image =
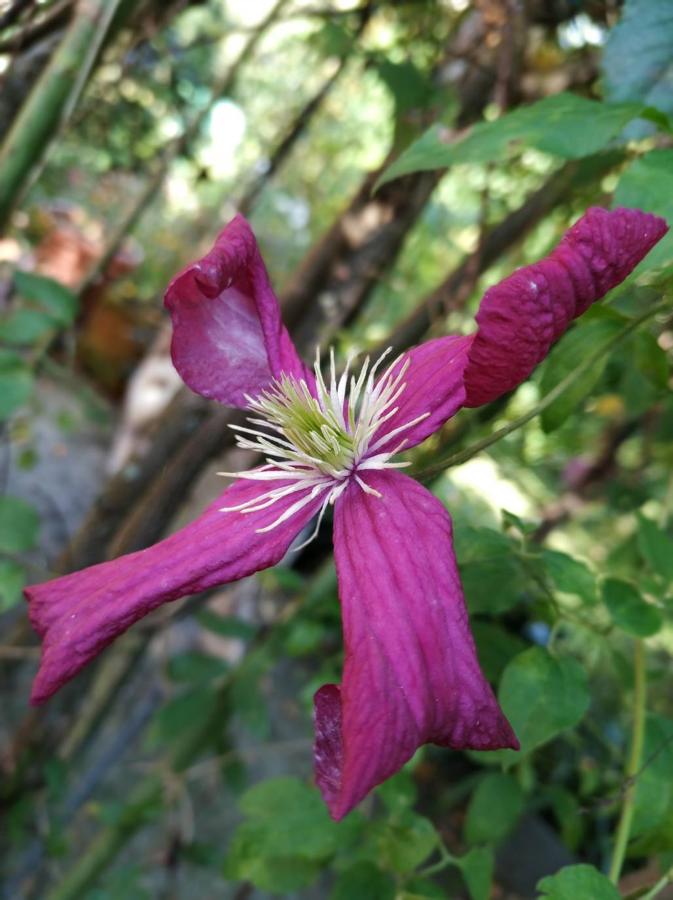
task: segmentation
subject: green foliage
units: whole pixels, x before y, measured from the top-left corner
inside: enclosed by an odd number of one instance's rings
[[[577,596],[586,604],[590,606],[597,602],[597,591],[596,576],[586,563],[565,553],[555,550],[545,549],[542,553],[542,559],[547,573],[554,587],[560,592]]]
[[[614,193],[614,205],[639,208],[663,216],[670,222],[673,218],[673,149],[655,149],[637,158],[627,166],[620,178]],[[673,234],[669,231],[641,264],[640,270],[670,264],[673,260]]]
[[[586,673],[577,661],[569,657],[555,658],[542,648],[533,647],[518,655],[505,669],[500,685],[499,700],[521,744],[521,753],[528,753],[557,736],[561,732],[577,725],[587,711],[590,701]],[[512,762],[518,758],[513,751],[499,751],[493,755]]]
[[[556,875],[543,878],[538,884],[538,889],[542,892],[542,896],[551,900],[577,900],[581,897],[592,898],[592,900],[619,900],[621,895],[610,881],[593,866],[582,864],[563,868]]]
[[[648,0],[625,0],[620,20],[611,30],[603,52],[602,65],[607,98],[616,101],[634,100],[644,102],[668,114],[673,113],[673,62],[670,51],[673,40],[673,19],[666,4]]]
[[[330,900],[394,900],[396,893],[395,883],[392,877],[388,875],[372,862],[366,861],[361,861],[349,867],[339,874],[330,895]]]
[[[493,614],[501,613],[513,607],[520,601],[525,580],[523,571],[516,557],[515,546],[509,537],[491,529],[460,526],[455,529],[455,544],[465,595],[472,613],[486,612]]]
[[[6,420],[25,404],[31,395],[33,389],[34,377],[31,369],[22,359],[19,355],[14,352],[0,348],[0,423]]]
[[[14,283],[19,295],[49,315],[55,324],[65,326],[72,324],[78,311],[78,298],[72,291],[53,278],[17,270],[14,275]]]
[[[499,843],[514,827],[525,806],[525,797],[521,788],[516,780],[508,774],[492,773],[486,775],[480,782],[471,799],[465,824],[465,837],[470,844]]]
[[[565,378],[575,371],[581,363],[622,330],[624,321],[620,316],[615,314],[604,317],[584,320],[570,330],[553,349],[544,366],[540,386],[543,395],[548,393]],[[543,412],[541,418],[542,427],[546,433],[552,432],[566,421],[581,405],[600,379],[608,359],[604,356],[579,377],[549,406]]]
[[[224,876],[233,879],[247,879],[261,889],[279,893],[295,890],[313,881],[320,870],[321,863],[336,853],[345,831],[349,840],[354,838],[358,823],[356,815],[340,824],[332,822],[317,791],[296,779],[279,778],[260,783],[245,793],[240,800],[241,809],[247,819],[238,828],[230,846],[224,865]]]
[[[39,517],[37,512],[30,504],[19,498],[6,495],[0,497],[0,552],[11,553],[17,553],[28,550],[33,546],[37,537],[39,526]]]
[[[660,610],[642,599],[640,593],[635,586],[625,581],[613,578],[604,580],[602,587],[603,600],[608,609],[615,624],[629,634],[638,637],[648,637],[658,632],[662,625],[663,619]]]
[[[0,612],[5,610],[16,604],[21,600],[22,590],[26,583],[26,576],[23,567],[13,560],[0,559]]]
[[[379,181],[378,186],[397,177],[414,172],[444,168],[462,163],[486,163],[499,160],[515,145],[528,146],[565,159],[577,159],[594,154],[606,148],[620,133],[626,124],[642,114],[643,106],[636,103],[601,103],[568,93],[553,95],[530,105],[510,112],[491,122],[483,122],[473,127],[466,137],[458,141],[442,126],[434,126],[408,148],[385,172]]]

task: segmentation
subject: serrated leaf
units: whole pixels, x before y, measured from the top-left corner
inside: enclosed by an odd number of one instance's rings
[[[602,589],[603,599],[612,619],[617,626],[629,634],[638,637],[648,637],[656,633],[662,628],[663,618],[661,611],[651,604],[644,601],[636,587],[628,582],[614,578],[608,578],[603,583]]]
[[[469,844],[498,843],[514,828],[525,806],[525,796],[517,781],[509,775],[502,773],[489,773],[480,781],[470,801],[465,822],[465,836]]]
[[[593,355],[623,328],[621,321],[610,318],[602,318],[581,322],[565,335],[553,349],[546,362],[540,382],[540,389],[543,396],[547,394],[582,364],[588,356]],[[548,434],[561,426],[571,414],[579,408],[600,378],[608,358],[604,356],[576,378],[570,386],[549,406],[541,413],[541,423],[543,431]]]
[[[635,103],[613,104],[589,100],[571,93],[561,93],[546,98],[528,106],[519,108],[491,122],[479,122],[462,140],[454,141],[444,127],[435,125],[405,151],[383,174],[377,183],[376,188],[395,178],[414,172],[446,168],[459,163],[484,163],[502,160],[515,142],[567,159],[578,159],[601,151],[617,137],[627,124],[643,111],[644,105]]]
[[[36,304],[52,318],[53,322],[62,326],[66,326],[72,323],[78,311],[78,299],[76,294],[64,285],[52,278],[18,270],[14,274],[14,283],[21,296]]]
[[[39,517],[35,508],[25,501],[19,498],[6,495],[0,497],[0,551],[8,553],[16,553],[28,550],[35,544],[39,526]]]
[[[583,898],[594,900],[620,900],[621,895],[607,877],[592,866],[585,864],[564,867],[554,875],[546,877],[538,882],[537,889],[542,892],[542,897],[552,900],[579,900]]]

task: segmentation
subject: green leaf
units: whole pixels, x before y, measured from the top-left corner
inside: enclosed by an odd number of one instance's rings
[[[246,816],[260,826],[260,844],[257,849],[258,853],[274,857],[299,857],[312,860],[323,859],[333,854],[339,845],[342,831],[349,829],[348,822],[336,823],[330,817],[318,791],[295,778],[283,777],[264,781],[249,789],[240,799],[240,808]]]
[[[673,541],[665,532],[649,519],[643,515],[639,513],[637,538],[638,548],[643,559],[656,575],[660,576],[663,580],[669,584],[673,581]]]
[[[201,683],[210,681],[221,676],[227,672],[230,667],[228,661],[204,653],[196,652],[187,652],[173,657],[169,663],[169,673],[172,679],[179,682]]]
[[[153,725],[153,736],[156,741],[180,739],[186,731],[199,727],[211,716],[215,713],[217,705],[217,697],[211,687],[199,686],[186,691],[168,701],[156,714]]]
[[[0,496],[0,551],[8,553],[16,553],[28,550],[34,546],[39,528],[39,517],[35,508],[22,499],[10,496]]]
[[[664,217],[670,222],[673,218],[673,149],[655,149],[635,160],[624,170],[615,190],[613,202],[613,206],[635,207]],[[659,267],[673,262],[673,231],[669,231],[650,252],[636,271]]]
[[[525,806],[525,797],[517,781],[509,775],[502,773],[492,773],[486,775],[479,783],[470,801],[465,822],[465,836],[469,844],[496,843],[505,837],[516,824]]]
[[[471,900],[489,900],[491,893],[491,885],[493,877],[494,863],[493,851],[486,847],[475,847],[468,853],[455,861],[460,868],[470,895]]]
[[[26,582],[25,572],[22,566],[12,560],[8,560],[0,559],[0,612],[3,612],[15,605],[21,600],[23,588]]]
[[[392,870],[403,874],[412,871],[428,857],[438,845],[440,840],[431,821],[409,809],[403,813],[388,820],[379,837],[382,862],[386,870]]]
[[[461,526],[455,530],[455,545],[466,599],[471,613],[487,612],[492,614],[503,612],[513,607],[520,601],[526,582],[512,542],[508,537],[492,529]]]
[[[667,354],[659,345],[654,335],[647,331],[640,331],[634,336],[635,342],[635,361],[640,371],[654,387],[663,390],[667,389],[669,376],[669,366]]]
[[[521,751],[526,753],[550,740],[564,730],[574,727],[583,717],[589,706],[590,698],[585,671],[577,661],[568,657],[554,658],[542,647],[532,647],[516,657],[506,668],[500,685],[499,698],[502,707],[521,743]],[[514,751],[507,750],[488,755],[505,760],[516,761],[520,756]]]
[[[546,877],[538,882],[537,889],[549,900],[579,900],[584,898],[594,900],[620,900],[621,895],[609,879],[592,866],[585,864],[564,867],[554,875]]]
[[[329,896],[331,900],[394,900],[396,893],[395,881],[370,861],[361,861],[348,868],[340,873]]]
[[[34,380],[33,372],[16,352],[0,349],[0,422],[6,420],[29,399],[33,390]]]
[[[409,771],[403,769],[377,787],[376,792],[387,808],[390,813],[397,813],[402,812],[412,806],[416,802],[417,791],[415,782]]]
[[[631,831],[631,837],[636,837],[659,826],[673,809],[673,785],[671,781],[670,774],[673,769],[673,721],[662,716],[651,714],[647,716],[642,758],[648,762],[640,771],[635,784],[634,813]]]
[[[615,624],[627,633],[637,637],[648,637],[658,632],[663,625],[663,617],[660,610],[643,600],[637,588],[628,582],[613,578],[609,578],[604,581],[602,586],[603,600]]]
[[[445,168],[460,163],[484,163],[503,160],[513,143],[529,146],[566,159],[577,159],[597,153],[610,144],[623,130],[626,124],[641,114],[644,108],[641,103],[611,104],[590,100],[571,93],[554,94],[528,106],[519,108],[491,122],[481,122],[474,126],[465,138],[453,142],[451,133],[441,126],[435,125],[409,147],[383,174],[377,183],[376,188],[393,179],[413,172]]]
[[[526,643],[519,637],[497,623],[474,620],[471,625],[473,635],[477,648],[480,665],[484,674],[488,681],[495,683],[499,681],[503,671],[511,659],[526,648]]]
[[[588,356],[592,355],[624,328],[621,319],[601,318],[587,321],[583,321],[566,334],[552,350],[544,367],[540,383],[540,389],[543,396],[547,394],[582,364]],[[607,362],[607,356],[603,357],[586,370],[548,407],[541,413],[541,424],[544,432],[549,433],[560,427],[567,418],[578,409],[599,380]]]
[[[253,638],[257,632],[258,628],[254,625],[232,616],[221,616],[207,609],[199,612],[195,617],[201,626],[221,636],[249,640]]]
[[[573,594],[578,596],[589,605],[594,604],[597,600],[597,594],[596,577],[586,563],[559,551],[545,549],[542,553],[542,558],[550,579],[557,590],[563,593]]]
[[[0,324],[0,341],[12,345],[21,346],[30,345],[50,332],[55,327],[52,318],[47,314],[38,310],[28,309],[17,309],[7,315]]]
[[[62,326],[71,325],[78,311],[78,299],[76,294],[59,282],[51,278],[17,270],[14,274],[14,282],[19,293],[25,298],[35,303],[44,311],[50,314],[53,322]]]
[[[626,0],[619,21],[610,31],[602,56],[602,64],[606,97],[614,101],[635,100],[646,103],[668,114],[673,113],[673,58],[670,53],[673,42],[673,18],[669,5],[651,0]]]

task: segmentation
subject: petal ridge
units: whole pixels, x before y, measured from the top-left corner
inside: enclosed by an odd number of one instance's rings
[[[574,319],[584,313],[591,305],[624,280],[668,230],[666,222],[659,217],[636,209],[618,208],[610,211],[592,206],[566,233],[557,247],[544,259],[516,271],[486,291],[476,317],[478,328],[470,348],[465,373],[466,406],[474,407],[490,402],[518,385],[527,378]]]
[[[383,496],[371,496],[352,485],[337,502],[335,510],[335,555],[340,589],[345,645],[344,671],[341,685],[324,685],[315,695],[316,779],[333,818],[341,818],[375,786],[398,770],[422,743],[431,742],[456,748],[518,747],[518,743],[478,665],[452,548],[450,518],[441,503],[416,482],[391,470],[366,472],[367,482]]]

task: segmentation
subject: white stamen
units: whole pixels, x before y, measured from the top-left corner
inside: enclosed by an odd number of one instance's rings
[[[381,450],[385,446],[391,447],[391,440],[428,417],[431,412],[426,412],[374,440],[381,427],[399,412],[398,401],[406,388],[404,378],[411,362],[408,356],[400,366],[400,357],[394,360],[376,382],[376,374],[390,352],[390,347],[371,365],[367,356],[357,378],[351,374],[351,357],[337,380],[334,350],[330,351],[328,385],[321,370],[319,350],[315,362],[315,397],[306,381],[283,375],[255,399],[245,394],[249,409],[257,416],[247,418],[252,427],[232,425],[238,448],[260,452],[265,458],[265,464],[250,471],[218,474],[262,482],[285,481],[284,485],[273,487],[236,506],[221,508],[223,512],[251,513],[266,509],[300,492],[300,498],[288,506],[273,522],[256,530],[260,533],[272,530],[322,495],[317,522],[309,538],[296,549],[303,547],[316,536],[328,505],[334,505],[352,480],[368,495],[382,497],[360,474],[367,471],[401,468],[411,463],[390,461],[408,443],[405,437],[390,450]]]

